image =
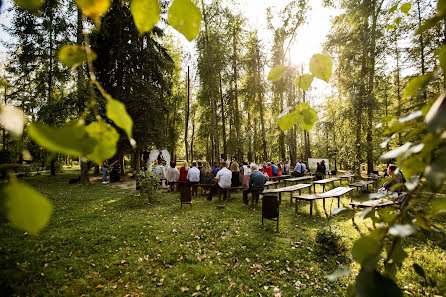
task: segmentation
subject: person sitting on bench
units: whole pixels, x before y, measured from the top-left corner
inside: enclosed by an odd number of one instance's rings
[[[397,174],[396,173],[397,166],[393,165],[389,165],[387,169],[387,175],[390,180],[386,182],[378,189],[378,193],[382,193],[393,192],[401,193],[402,191],[402,187],[399,187],[395,189],[392,189],[393,186],[397,184],[402,184],[403,182],[402,178]]]
[[[228,169],[229,165],[229,162],[222,162],[221,164],[221,168],[217,173],[216,177],[215,178],[217,183],[211,187],[209,195],[207,199],[207,200],[211,201],[214,194],[216,192],[222,189],[230,188],[231,186],[232,176],[232,172]],[[227,194],[225,191],[224,194],[223,199],[226,200],[226,196]]]
[[[261,192],[264,190],[264,186],[266,182],[266,177],[258,170],[258,166],[254,163],[251,167],[252,172],[250,176],[249,183],[249,188],[243,191],[243,200],[245,204],[248,204],[248,194],[251,193],[256,196],[256,202],[258,202],[258,197],[257,193]]]
[[[197,167],[197,164],[194,160],[191,165],[192,167],[188,170],[187,175],[188,186],[192,186],[195,184],[199,184],[200,180],[200,171]],[[194,193],[197,189],[193,187],[192,195],[197,193]]]

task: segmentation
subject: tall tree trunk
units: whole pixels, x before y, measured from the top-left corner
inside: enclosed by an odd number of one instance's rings
[[[83,113],[85,103],[85,99],[83,95],[83,91],[85,82],[83,68],[80,64],[77,68],[77,94],[78,98],[79,115]],[[83,31],[82,12],[78,7],[77,12],[77,33],[76,31],[77,42],[78,46],[83,44]],[[80,175],[80,183],[85,184],[89,183],[89,177],[88,173],[89,169],[87,161],[86,163],[81,157],[80,162],[80,166],[81,170]]]
[[[356,147],[357,145],[356,154],[356,160],[354,168],[357,175],[360,175],[360,166],[362,161],[361,152],[362,152],[361,148],[362,138],[361,140],[362,128],[362,122],[363,102],[366,95],[366,90],[367,58],[368,23],[364,21],[362,32],[363,44],[361,60],[361,64],[360,81],[359,79],[360,86],[359,93],[357,97],[357,105],[355,109],[355,115],[357,123],[356,132]]]
[[[235,117],[236,139],[236,157],[237,161],[241,160],[241,153],[240,128],[240,120],[238,97],[238,86],[237,57],[237,48],[236,35],[237,37],[236,30],[235,26],[234,24],[233,31],[233,64],[232,62],[233,70],[234,95],[235,113]]]
[[[266,139],[265,126],[264,121],[265,123],[264,112],[263,91],[261,85],[261,67],[260,50],[257,43],[256,53],[257,65],[257,85],[258,95],[257,93],[258,98],[260,114],[260,119],[261,131],[262,139],[263,155],[263,159],[264,161],[268,160],[267,152]]]
[[[248,153],[247,160],[250,162],[254,161],[253,160],[252,143],[253,139],[252,138],[252,131],[251,118],[251,114],[252,113],[248,112],[247,126],[249,130],[248,148]]]
[[[370,52],[369,56],[370,58],[370,65],[368,85],[368,93],[367,100],[368,104],[367,113],[368,117],[367,134],[367,161],[368,175],[372,172],[374,168],[373,151],[373,112],[375,105],[374,86],[375,64],[376,37],[377,31],[376,33],[377,20],[380,13],[383,1],[377,4],[376,0],[372,0],[372,22],[370,44],[369,48]]]
[[[223,153],[225,156],[226,159],[227,157],[227,151],[226,132],[226,119],[224,109],[224,103],[222,89],[222,83],[221,74],[219,74],[219,83],[220,97],[221,115],[222,127]]]
[[[284,161],[286,158],[285,139],[285,134],[280,128],[279,145],[281,161]],[[279,98],[280,96],[280,112],[282,113],[284,109],[283,93],[280,89]]]
[[[187,76],[187,104],[186,109],[185,128],[185,132],[184,139],[185,145],[186,161],[189,161],[188,155],[189,157],[188,150],[188,127],[189,123],[190,105],[190,68],[188,65]]]
[[[53,35],[53,13],[51,13],[50,20],[50,29],[49,50],[49,62],[48,83],[48,102],[52,102],[52,89],[53,81],[52,83],[53,77],[53,42],[54,44]],[[51,176],[55,176],[56,175],[56,171],[55,164],[56,160],[54,157],[51,161]]]
[[[218,129],[217,125],[216,104],[214,94],[214,82],[212,70],[210,63],[207,64],[208,70],[208,74],[210,81],[211,104],[212,112],[213,135],[213,145],[215,152],[214,156],[216,161],[220,159],[219,148]],[[210,47],[209,42],[208,29],[207,16],[203,1],[201,1],[202,7],[202,11],[205,28],[205,32],[206,50],[207,56],[209,59],[211,55],[210,52]]]
[[[295,165],[297,161],[297,149],[296,145],[297,143],[295,135],[295,130],[297,130],[296,124],[292,129],[289,130],[290,142],[290,161],[291,166],[295,166]],[[287,93],[288,99],[288,106],[294,106],[295,101],[292,95],[292,88],[291,83],[292,85],[291,77],[291,73],[288,73],[287,81],[288,83],[288,95]]]
[[[133,152],[133,169],[136,174],[138,174],[141,167],[141,150],[138,146]]]
[[[426,74],[425,73],[425,63],[424,48],[424,44],[423,33],[420,33],[419,35],[420,49],[421,67],[422,75]],[[417,9],[418,23],[419,28],[422,24],[422,21],[420,4],[420,0],[418,0],[416,1],[417,5]]]
[[[395,34],[395,44],[396,64],[396,77],[397,97],[397,117],[400,118],[401,114],[401,110],[402,106],[401,101],[402,101],[401,94],[400,73],[400,57],[398,45],[398,38],[399,36],[397,31]],[[400,131],[398,134],[398,144],[402,146],[402,136]],[[387,115],[387,99],[386,101],[386,117]],[[387,91],[386,94],[387,96]]]
[[[192,130],[191,141],[190,150],[191,162],[193,162],[194,158],[194,144],[195,128],[195,121],[193,116],[192,119]]]

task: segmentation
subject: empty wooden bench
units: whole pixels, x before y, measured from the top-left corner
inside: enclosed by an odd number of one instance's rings
[[[338,187],[336,188],[331,190],[324,193],[319,194],[303,195],[299,195],[292,197],[296,199],[295,204],[295,210],[297,213],[298,209],[298,200],[307,201],[311,202],[310,203],[310,215],[312,215],[313,205],[313,201],[319,199],[323,199],[323,206],[325,210],[325,199],[328,198],[337,198],[338,200],[338,207],[340,207],[340,200],[341,196],[353,190],[353,188],[345,187]]]
[[[339,181],[342,179],[338,178],[327,178],[329,179],[324,179],[316,181],[313,181],[314,194],[316,192],[315,188],[316,184],[321,184],[323,187],[323,192],[325,192],[325,187],[327,183],[332,183],[334,187],[334,183],[335,181]]]
[[[301,176],[303,177],[299,177],[284,179],[285,187],[287,183],[288,182],[296,182],[309,180],[313,180],[314,177],[312,176]]]
[[[278,187],[279,181],[267,181],[264,185],[265,188],[268,188],[275,185],[276,189]]]
[[[286,192],[290,193],[290,204],[292,203],[293,195],[294,192],[298,191],[300,196],[301,192],[301,190],[307,188],[309,189],[309,193],[311,193],[311,184],[298,184],[296,185],[273,189],[267,189],[260,193],[262,195],[269,194],[273,194],[278,193],[279,195],[279,200],[281,203],[281,194]]]
[[[371,181],[364,181],[362,180],[354,183],[350,183],[349,186],[351,187],[355,187],[357,189],[361,188],[362,191],[363,187],[367,187],[366,188],[368,192],[368,188],[369,184],[374,184],[374,181],[370,180]]]
[[[345,179],[347,180],[347,183],[351,181],[354,181],[355,177],[355,175],[350,173],[348,173],[340,176],[341,180],[341,184],[342,184],[342,180]]]

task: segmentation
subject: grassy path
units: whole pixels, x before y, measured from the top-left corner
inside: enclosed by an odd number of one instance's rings
[[[0,252],[1,256],[0,289],[5,295],[66,296],[142,296],[304,296],[344,296],[353,277],[345,277],[333,282],[327,280],[326,275],[351,262],[349,251],[353,240],[359,236],[359,231],[364,232],[368,222],[357,219],[358,230],[349,221],[332,225],[332,229],[342,237],[338,249],[317,239],[317,232],[329,225],[319,201],[314,215],[309,217],[309,205],[302,205],[296,217],[286,194],[281,209],[280,232],[275,232],[275,222],[267,221],[262,227],[260,207],[244,206],[240,194],[233,195],[223,209],[217,208],[218,198],[209,203],[203,195],[196,198],[191,208],[187,204],[181,211],[177,193],[163,194],[160,201],[152,205],[138,204],[135,191],[111,184],[103,185],[98,181],[86,186],[68,184],[68,179],[74,176],[73,172],[55,177],[41,176],[24,179],[53,201],[55,210],[49,224],[38,237],[32,237],[10,227],[7,222],[2,222],[0,230]],[[421,278],[408,268],[401,277],[403,286],[412,296],[439,295],[444,294],[446,258],[444,241],[434,238],[421,245],[413,245],[417,238],[408,241],[406,250],[425,268],[428,275],[437,281],[436,286],[426,286]],[[319,239],[333,239],[329,232],[325,237],[320,235]],[[337,203],[327,202],[327,211]],[[413,260],[408,260],[407,267],[411,266]],[[342,199],[346,205],[350,199]]]

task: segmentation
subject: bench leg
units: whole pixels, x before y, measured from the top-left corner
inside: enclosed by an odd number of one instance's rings
[[[311,194],[311,187],[312,186],[308,187],[309,191],[309,194]]]
[[[312,215],[313,209],[313,200],[310,200],[310,215]]]
[[[290,192],[290,204],[292,204],[293,196],[293,192]]]
[[[340,197],[338,197],[338,208],[340,208]]]
[[[323,207],[325,211],[325,198],[323,198]]]
[[[313,182],[314,193],[316,193],[315,186],[315,184]]]
[[[298,199],[295,199],[295,212],[297,215],[298,209]]]

